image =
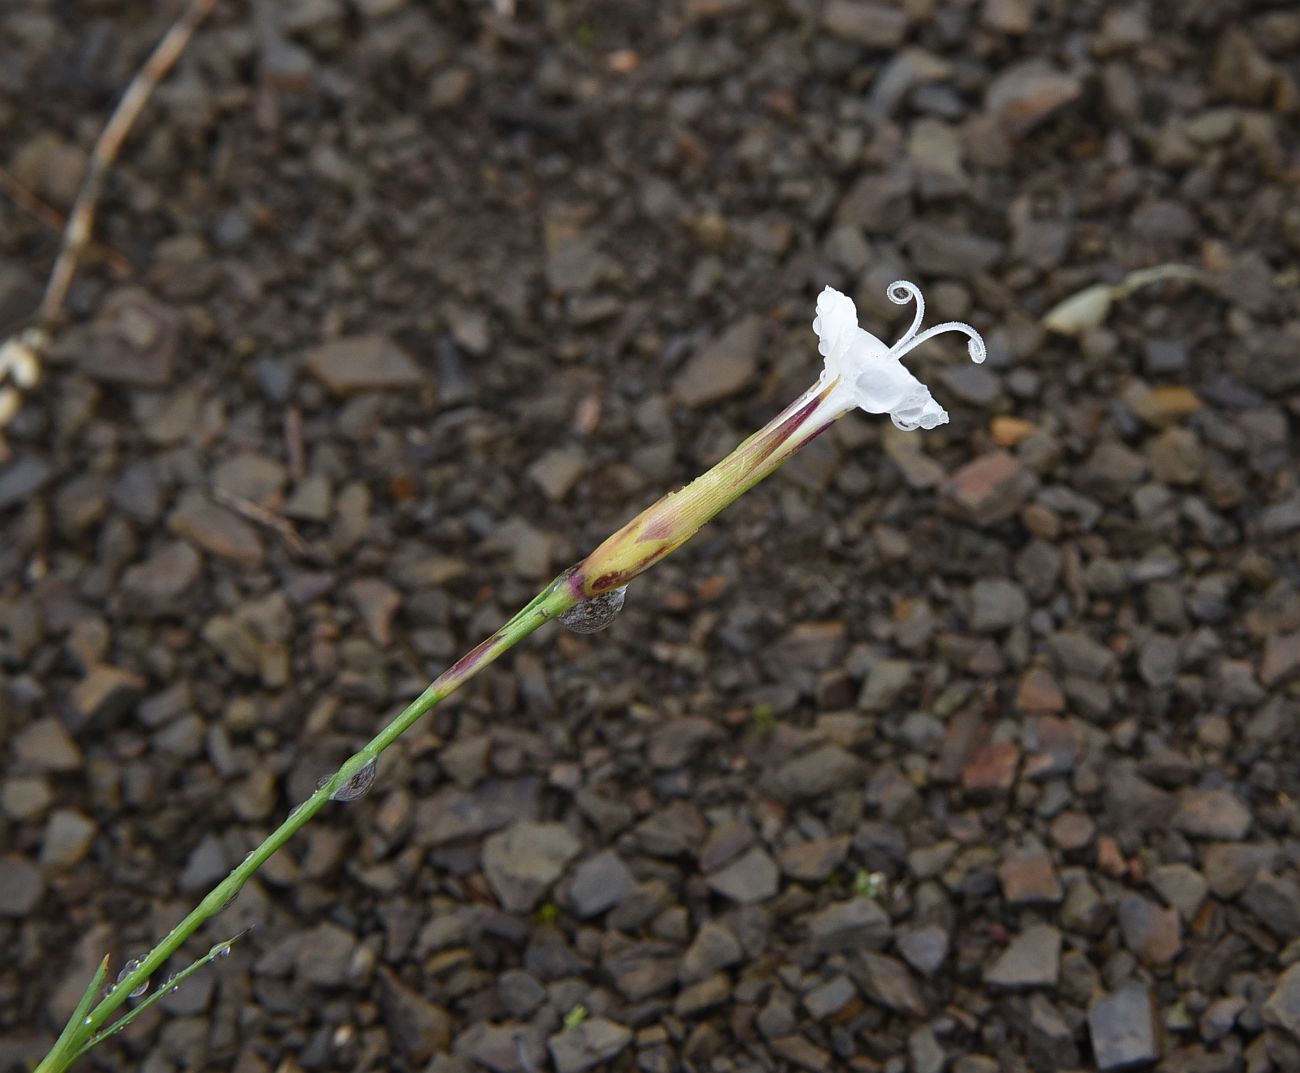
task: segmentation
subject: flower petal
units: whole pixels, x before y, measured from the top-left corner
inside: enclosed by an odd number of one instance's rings
[[[932,337],[952,330],[966,335],[972,360],[983,361],[987,350],[978,332],[968,324],[948,321],[918,334],[925,306],[919,288],[907,281],[896,281],[887,292],[891,301],[900,304],[915,300],[916,312],[911,328],[892,348],[857,325],[855,304],[846,296],[828,286],[819,295],[813,327],[819,338],[819,351],[825,358],[820,384],[832,386],[831,402],[842,412],[856,406],[870,413],[888,413],[899,429],[933,428],[948,421],[948,413],[935,401],[930,392],[901,361],[903,356]]]
[[[842,357],[854,340],[858,330],[858,319],[854,302],[847,296],[827,285],[819,296],[816,308],[817,314],[813,321],[813,329],[819,338],[819,351],[825,358],[836,360]]]

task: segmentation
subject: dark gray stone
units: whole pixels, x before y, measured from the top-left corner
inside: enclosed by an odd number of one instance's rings
[[[874,1001],[897,1013],[918,1017],[926,1014],[926,1005],[914,980],[905,965],[897,959],[880,954],[867,952],[861,955],[861,960],[855,964],[859,971],[859,982],[865,994]]]
[[[779,872],[775,863],[767,852],[760,847],[755,847],[706,877],[708,885],[717,892],[741,904],[751,904],[763,901],[775,894],[779,885]]]
[[[679,976],[683,984],[694,983],[740,962],[743,956],[740,944],[726,927],[712,920],[706,920],[682,958]]]
[[[532,910],[562,873],[565,867],[582,849],[578,840],[563,824],[522,821],[488,837],[483,844],[483,869],[489,884],[505,909],[510,912],[527,912]]]
[[[1148,989],[1139,983],[1130,983],[1093,1005],[1088,1014],[1088,1021],[1095,1059],[1100,1073],[1129,1069],[1153,1062],[1160,1056],[1154,1006]]]
[[[576,915],[582,918],[593,917],[622,903],[631,893],[635,885],[634,877],[617,853],[612,850],[607,850],[581,863],[575,869],[568,890],[569,901]]]
[[[1289,1032],[1293,1036],[1300,1039],[1300,962],[1289,967],[1279,980],[1276,986],[1264,1004],[1262,1013],[1265,1023]]]
[[[996,632],[1019,624],[1025,620],[1029,610],[1029,601],[1023,589],[1013,581],[1000,578],[979,579],[971,588],[971,627],[980,632]]]
[[[381,987],[379,998],[380,1010],[391,1041],[398,1052],[413,1066],[419,1066],[426,1062],[436,1053],[445,1051],[451,1039],[451,1019],[446,1011],[407,986],[391,971],[385,969],[380,972]]]
[[[1180,796],[1178,808],[1171,821],[1176,829],[1192,837],[1229,841],[1241,841],[1249,831],[1252,821],[1250,810],[1237,796],[1227,789],[1190,790]]]
[[[762,334],[762,322],[756,317],[746,317],[731,326],[692,357],[674,379],[673,392],[678,401],[689,407],[700,407],[711,405],[744,389],[753,381],[758,369],[758,349]]]
[[[300,981],[323,987],[337,987],[346,983],[358,945],[357,938],[350,932],[331,922],[324,922],[304,933],[295,958],[296,975]]]
[[[1059,975],[1061,935],[1058,929],[1049,924],[1031,925],[1014,938],[984,974],[985,982],[993,987],[1008,989],[1055,986]]]
[[[808,917],[806,927],[815,950],[824,953],[860,948],[880,949],[888,942],[892,929],[888,916],[877,903],[866,897],[856,897],[845,901],[834,903]]]
[[[1262,871],[1257,873],[1241,897],[1241,903],[1276,935],[1285,942],[1300,937],[1300,885],[1290,879]]]
[[[584,1021],[575,1027],[550,1037],[549,1048],[557,1073],[580,1073],[612,1058],[621,1052],[632,1041],[632,1032],[624,1026],[600,1016]]]
[[[919,927],[900,931],[896,938],[897,948],[907,962],[918,971],[927,976],[932,975],[945,961],[949,948],[949,936],[942,926],[935,923]]]
[[[0,870],[0,917],[23,918],[33,911],[40,902],[45,892],[44,876],[39,869],[23,858],[6,858]]]

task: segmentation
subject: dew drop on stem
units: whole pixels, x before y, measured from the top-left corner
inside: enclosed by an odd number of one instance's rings
[[[369,760],[331,794],[331,801],[348,802],[356,800],[364,796],[371,788],[375,780],[376,772],[376,759]],[[322,786],[334,776],[324,776],[318,785]]]
[[[229,942],[224,941],[213,945],[209,951],[209,957],[215,959],[230,957],[231,949]]]
[[[119,972],[113,985],[110,986],[108,993],[113,993],[119,985],[131,974],[139,969],[141,962],[137,959],[129,959]],[[137,998],[146,993],[149,987],[149,980],[145,979],[128,994],[128,998]]]
[[[579,603],[558,617],[558,621],[573,633],[586,634],[597,632],[607,627],[624,607],[627,586],[623,586]]]

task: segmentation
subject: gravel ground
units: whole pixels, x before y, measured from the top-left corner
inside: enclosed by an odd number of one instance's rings
[[[329,808],[192,944],[196,951],[253,923],[252,935],[91,1060],[111,1070],[711,1071],[1283,1073],[1300,1069],[1300,490],[1293,437],[1300,412],[1300,13],[1289,3],[1057,0],[689,0],[521,3],[514,18],[452,0],[299,0],[220,7],[146,113],[109,184],[97,235],[114,254],[88,258],[41,384],[9,430],[0,499],[0,1064],[20,1068],[44,1051],[100,956],[138,957],[332,768],[443,667],[637,509],[714,461],[815,377],[812,300],[826,282],[852,293],[868,325],[893,338],[909,316],[884,300],[891,279],[921,282],[936,318],[970,318],[990,341],[988,365],[970,366],[959,342],[934,342],[912,362],[954,417],[942,430],[907,435],[854,415],[630,590],[626,611],[601,635],[542,631],[386,753],[369,796]],[[111,103],[176,11],[172,2],[9,0],[0,12],[0,161],[15,181],[62,213]],[[0,332],[31,314],[58,240],[47,225],[0,199]],[[1078,338],[1045,333],[1042,314],[1085,286],[1170,260],[1201,267],[1204,280],[1144,287]]]

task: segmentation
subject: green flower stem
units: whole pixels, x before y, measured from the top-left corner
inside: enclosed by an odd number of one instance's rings
[[[52,1073],[66,1069],[134,990],[153,976],[176,950],[208,920],[220,913],[240,891],[244,883],[329,801],[333,794],[376,758],[422,716],[489,664],[546,622],[572,607],[576,600],[566,586],[567,572],[553,581],[505,625],[437,678],[424,692],[376,735],[369,743],[343,763],[338,770],[288,816],[284,822],[223,879],[124,979],[74,1026],[72,1035],[42,1061],[35,1073]]]
[[[828,404],[831,386],[815,385],[723,460],[681,490],[660,500],[611,537],[578,565],[557,577],[501,628],[451,666],[370,741],[350,758],[234,869],[87,1014],[103,970],[52,1050],[38,1066],[35,1073],[59,1073],[114,1029],[108,1020],[136,989],[150,979],[189,937],[227,906],[248,879],[329,802],[332,796],[377,760],[380,754],[437,704],[546,622],[555,619],[583,600],[618,587],[687,541],[704,523],[777,468],[846,411]]]

